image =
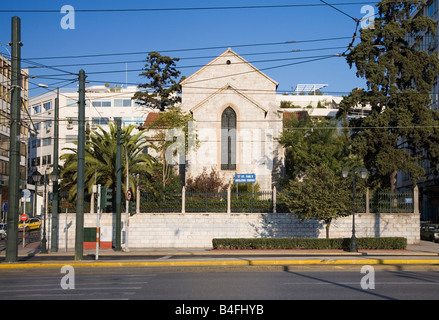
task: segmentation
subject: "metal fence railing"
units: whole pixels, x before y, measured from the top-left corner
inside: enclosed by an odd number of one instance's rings
[[[185,191],[184,189],[179,192],[175,192],[167,194],[156,194],[148,192],[140,192],[138,196],[140,201],[133,203],[134,210],[130,208],[130,212],[157,213],[195,213],[200,212],[263,213],[275,212],[290,213],[289,209],[283,199],[288,195],[283,191],[276,192],[275,189],[268,191],[247,191],[199,192]],[[396,213],[407,213],[414,212],[415,208],[414,192],[399,192],[377,191],[369,194],[358,192],[355,199],[355,212]],[[76,212],[76,201],[69,201],[66,194],[61,194],[59,213],[72,213]],[[84,202],[84,212],[90,212],[91,209],[90,202]],[[121,210],[125,213],[125,198],[121,202]],[[94,213],[98,206],[94,205]],[[47,211],[51,212],[50,204]],[[111,208],[107,208],[108,212],[111,212]]]
[[[370,206],[370,211],[379,213],[380,212],[393,213],[391,212],[404,213],[413,212],[414,208],[414,192],[384,192],[382,191],[372,194],[369,200]]]

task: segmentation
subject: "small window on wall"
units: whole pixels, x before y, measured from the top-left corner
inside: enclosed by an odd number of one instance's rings
[[[33,106],[33,113],[36,114],[41,113],[41,105],[37,105]]]
[[[44,110],[47,111],[51,110],[51,102],[47,102],[43,104]]]
[[[222,115],[221,122],[221,170],[236,170],[236,113],[231,107],[227,107],[224,111]]]
[[[131,103],[131,99],[115,99],[114,102],[114,107],[131,107],[132,101]]]

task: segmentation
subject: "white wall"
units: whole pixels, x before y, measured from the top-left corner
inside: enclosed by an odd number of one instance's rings
[[[213,238],[248,238],[271,237],[301,237],[326,238],[325,224],[311,220],[302,221],[289,214],[279,213],[275,214],[247,213],[198,213],[191,214],[167,213],[140,213],[129,218],[128,247],[132,249],[137,248],[211,248]],[[420,240],[419,228],[420,224],[419,214],[413,213],[370,213],[356,215],[356,237],[406,237],[408,244],[417,244]],[[68,227],[68,248],[73,250],[75,243],[75,214],[60,214],[59,223],[59,251],[61,252],[65,249],[66,223]],[[351,238],[352,217],[350,216],[333,221],[330,228],[330,238]],[[84,214],[84,227],[96,227],[96,214]],[[113,226],[114,214],[102,214],[99,226]],[[125,248],[125,213],[122,213],[122,248]]]

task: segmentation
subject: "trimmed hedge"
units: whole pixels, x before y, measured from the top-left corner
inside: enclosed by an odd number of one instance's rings
[[[267,250],[274,249],[297,249],[344,250],[348,250],[350,246],[350,238],[338,238],[334,239],[316,238],[238,238],[236,239],[212,239],[213,249],[222,250],[240,250],[263,249]],[[363,250],[367,249],[374,250],[405,250],[407,246],[407,239],[400,237],[384,237],[380,238],[357,238],[357,248]]]

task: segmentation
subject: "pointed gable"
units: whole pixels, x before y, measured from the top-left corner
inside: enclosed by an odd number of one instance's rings
[[[276,102],[275,96],[278,83],[270,78],[239,55],[229,48],[220,55],[181,82],[182,92],[182,104],[184,109],[188,111],[220,90],[228,86],[241,93],[261,106],[266,109],[273,108]]]
[[[256,73],[274,84],[277,89],[278,83],[270,78],[239,55],[229,48],[226,51],[191,75],[182,81],[180,85],[184,86],[212,80],[219,80],[224,77],[225,82],[232,82],[226,78],[235,78],[247,73]],[[202,75],[210,70],[208,69],[214,69],[212,68],[221,69],[223,74],[220,74],[213,78],[206,78]],[[233,64],[240,64],[244,66],[240,71],[235,68],[227,68],[230,70],[227,70],[223,67],[227,66],[231,66]]]

